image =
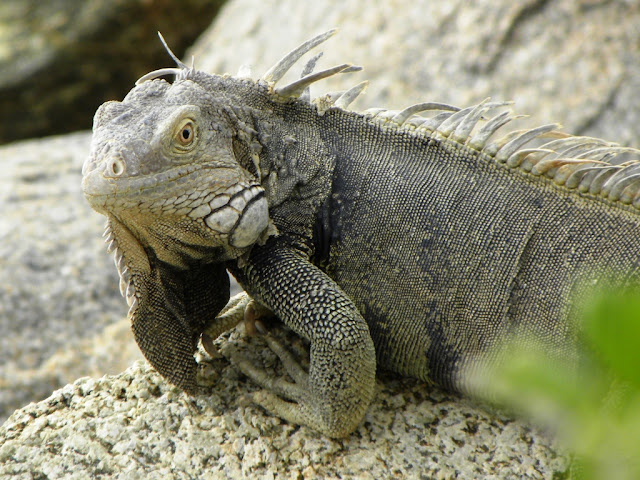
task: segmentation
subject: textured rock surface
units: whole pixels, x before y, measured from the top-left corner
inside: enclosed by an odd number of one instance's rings
[[[380,478],[550,479],[566,469],[566,460],[556,455],[547,439],[521,422],[487,412],[462,399],[445,395],[410,380],[395,380],[387,376],[378,382],[378,395],[364,422],[348,440],[332,441],[304,428],[288,425],[251,404],[248,395],[254,388],[222,359],[208,359],[202,375],[210,381],[212,388],[209,396],[189,397],[169,386],[143,362],[137,363],[122,374],[97,380],[84,378],[55,392],[48,399],[16,411],[0,429],[0,475],[18,479],[46,478],[207,479],[227,478],[290,479],[341,478],[375,479]],[[273,355],[262,350],[255,339],[248,348],[270,368],[277,364]]]
[[[159,65],[166,57],[155,33],[161,30],[176,51],[182,52],[211,21],[223,0],[184,0],[180,2],[161,0],[120,0],[114,1],[92,0],[3,0],[0,4],[0,133],[0,144],[15,139],[90,128],[94,111],[104,101],[122,97],[131,87],[136,78]]]
[[[381,107],[399,109],[410,104],[428,101],[441,101],[460,106],[475,104],[487,97],[497,100],[515,100],[515,110],[532,117],[519,123],[523,126],[559,122],[571,133],[597,136],[632,146],[640,146],[640,95],[640,55],[639,2],[627,1],[559,0],[496,1],[492,0],[435,2],[426,0],[371,2],[345,1],[315,1],[311,9],[307,3],[293,0],[234,0],[225,5],[211,28],[201,36],[187,56],[195,55],[197,67],[206,71],[236,73],[242,61],[254,66],[255,78],[261,75],[286,52],[317,33],[336,27],[340,28],[339,35],[322,47],[325,53],[317,68],[350,62],[364,66],[365,72],[323,82],[315,89],[317,93],[344,88],[366,79],[371,81],[367,94],[355,104],[356,108]]]

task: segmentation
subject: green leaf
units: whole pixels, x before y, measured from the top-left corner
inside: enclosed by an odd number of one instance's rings
[[[586,309],[584,319],[584,328],[586,338],[604,365],[611,369],[613,375],[633,384],[636,388],[640,388],[640,292],[606,292],[595,296],[590,307]]]

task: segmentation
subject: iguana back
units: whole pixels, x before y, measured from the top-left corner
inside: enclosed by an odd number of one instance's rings
[[[635,207],[559,185],[545,176],[532,174],[449,138],[432,139],[437,133],[423,134],[400,127],[376,123],[352,114],[347,122],[342,112],[324,114],[320,130],[327,132],[325,140],[339,152],[333,177],[333,189],[320,212],[316,237],[319,248],[316,259],[353,300],[369,325],[380,366],[464,391],[468,377],[461,373],[486,366],[501,345],[511,340],[538,344],[551,354],[573,360],[577,343],[579,306],[590,288],[608,282],[620,287],[638,282],[640,215]]]

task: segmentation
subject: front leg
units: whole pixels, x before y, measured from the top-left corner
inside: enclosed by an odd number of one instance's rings
[[[269,241],[266,246],[255,248],[244,267],[230,266],[231,270],[252,297],[270,308],[280,319],[297,333],[310,341],[310,366],[308,374],[295,365],[284,349],[270,339],[270,345],[283,361],[285,367],[295,383],[269,378],[256,368],[229,352],[239,368],[267,390],[256,397],[258,402],[273,413],[292,423],[303,424],[332,437],[343,437],[352,432],[360,422],[373,397],[376,367],[375,350],[367,325],[353,303],[333,280],[302,256],[287,248],[279,246],[277,241]]]

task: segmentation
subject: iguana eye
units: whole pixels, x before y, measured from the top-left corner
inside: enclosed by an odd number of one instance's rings
[[[194,122],[191,120],[187,120],[180,124],[178,129],[176,131],[175,137],[176,145],[180,148],[188,148],[193,145],[196,137],[196,128]]]

